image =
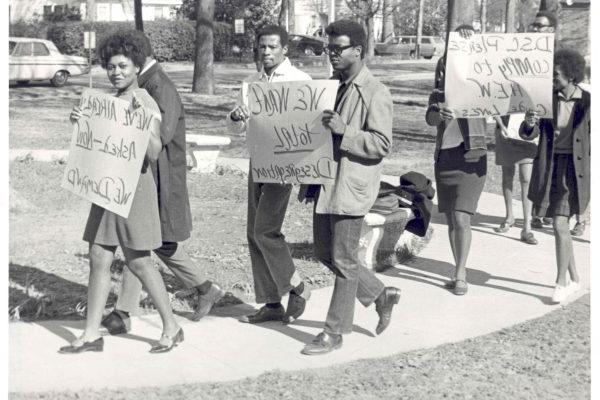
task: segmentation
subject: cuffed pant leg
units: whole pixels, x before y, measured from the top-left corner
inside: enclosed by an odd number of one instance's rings
[[[128,312],[131,316],[137,314],[139,310],[139,305],[142,288],[142,282],[132,273],[128,267],[124,267],[123,270],[121,289],[119,293],[116,305],[116,309]]]
[[[191,288],[200,285],[206,281],[199,268],[191,259],[181,244],[174,242],[163,242],[163,245],[159,248],[154,250],[154,252],[182,283],[187,288]]]

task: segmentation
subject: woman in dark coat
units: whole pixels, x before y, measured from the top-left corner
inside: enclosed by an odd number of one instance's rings
[[[590,193],[590,103],[591,97],[589,92],[584,91],[577,85],[584,78],[585,60],[578,52],[568,49],[560,49],[554,55],[554,75],[553,118],[545,118],[539,119],[535,112],[528,112],[520,130],[521,136],[525,139],[533,139],[539,135],[538,153],[534,161],[532,177],[528,196],[543,216],[555,218],[553,223],[556,243],[557,272],[556,285],[552,298],[553,302],[560,303],[579,288],[579,277],[575,264],[572,242],[569,229],[569,218],[584,211],[589,203]],[[565,273],[569,270],[570,282]]]

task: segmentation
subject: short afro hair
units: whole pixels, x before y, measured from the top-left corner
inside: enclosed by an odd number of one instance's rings
[[[552,27],[556,28],[557,26],[557,18],[555,14],[551,12],[546,10],[543,10],[538,12],[535,16],[535,18],[542,17],[543,17],[547,18],[550,24],[549,26]]]
[[[276,25],[266,25],[259,30],[256,37],[257,44],[262,36],[273,35],[278,35],[280,39],[280,43],[282,47],[288,46],[288,34],[286,30],[280,26]]]
[[[326,27],[325,31],[328,36],[348,36],[350,40],[350,44],[355,47],[357,46],[361,46],[361,57],[364,57],[366,49],[366,35],[364,29],[359,23],[349,20],[342,20],[334,21]]]
[[[103,68],[106,68],[108,63],[113,56],[122,55],[132,60],[134,65],[140,68],[144,66],[146,58],[144,44],[139,35],[131,35],[124,32],[119,32],[114,34],[113,34],[104,39],[98,48],[97,53]]]
[[[554,68],[560,68],[564,76],[573,81],[574,85],[582,82],[585,76],[586,63],[584,57],[576,51],[571,49],[558,49],[554,55]]]
[[[144,55],[147,57],[154,57],[153,49],[150,41],[147,35],[143,32],[136,29],[128,29],[128,30],[117,32],[127,36],[127,35],[132,37],[131,40],[142,43],[143,47]]]
[[[468,24],[463,24],[459,26],[453,30],[457,32],[461,30],[466,30],[475,31],[474,27],[472,25]]]

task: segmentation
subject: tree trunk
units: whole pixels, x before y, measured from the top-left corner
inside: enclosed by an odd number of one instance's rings
[[[446,55],[449,36],[450,32],[455,30],[459,25],[466,24],[472,25],[474,18],[474,0],[448,0],[447,30],[446,35],[446,46],[445,53]]]
[[[142,5],[142,0],[134,0],[134,10],[135,26],[136,30],[142,31],[143,33],[143,26]]]
[[[288,0],[288,28],[287,30],[290,34],[295,32],[295,17],[294,19],[295,13],[295,0]]]
[[[559,0],[541,0],[540,4],[539,11],[548,11],[553,13],[558,21],[560,20],[560,16],[561,8]],[[557,23],[555,30],[555,45],[559,42],[560,36],[560,25]]]
[[[365,23],[367,30],[367,46],[365,54],[365,59],[368,60],[372,59],[374,56],[375,39],[374,36],[374,20],[373,16],[369,15],[370,16],[365,17]]]
[[[290,0],[281,0],[281,4],[280,11],[278,18],[278,25],[287,29],[286,20],[288,13],[288,1]]]
[[[196,7],[197,11],[196,24],[196,34],[195,57],[192,92],[206,94],[210,95],[214,94],[213,61],[213,25],[215,4],[215,0],[197,0]]]
[[[506,0],[506,4],[505,27],[505,32],[508,33],[512,33],[516,32],[515,23],[515,15],[516,5],[515,0]]]
[[[393,12],[395,4],[395,0],[383,0],[382,17],[382,28],[381,41],[384,42],[390,37],[394,35],[394,25],[392,12]]]
[[[486,33],[487,15],[487,0],[481,0],[480,13],[481,33]]]
[[[424,4],[424,0],[418,0],[418,6],[417,23],[416,42],[415,57],[416,59],[420,59],[421,42],[422,38],[423,16]]]

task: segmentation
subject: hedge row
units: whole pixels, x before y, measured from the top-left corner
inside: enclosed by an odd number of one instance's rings
[[[151,42],[158,61],[193,61],[195,52],[195,21],[183,20],[159,20],[144,22],[144,31],[148,36]],[[62,53],[72,55],[87,56],[87,51],[83,47],[83,32],[90,29],[90,22],[74,21],[68,22],[51,24],[40,22],[18,22],[10,25],[9,32],[10,36],[23,37],[34,37],[46,39],[53,41]],[[243,36],[233,33],[233,27],[225,23],[215,22],[214,27],[214,60],[219,61],[233,56],[251,59],[253,39],[250,32]],[[134,22],[95,22],[94,27],[97,43],[107,36],[120,29],[134,28]],[[240,49],[242,53],[233,53],[234,48]]]

